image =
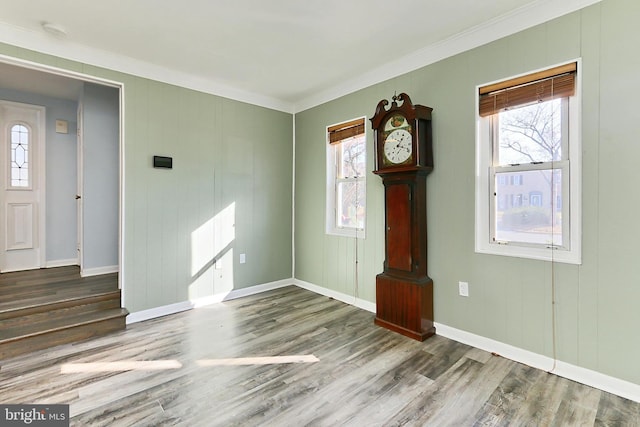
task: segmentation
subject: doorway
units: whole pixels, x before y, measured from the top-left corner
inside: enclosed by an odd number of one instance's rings
[[[16,205],[14,218],[15,226],[24,226],[21,233],[16,234],[17,240],[33,240],[37,243],[47,243],[47,247],[42,246],[39,252],[40,259],[38,263],[16,265],[12,270],[70,265],[81,265],[87,276],[119,272],[119,285],[122,289],[121,261],[122,257],[121,237],[122,197],[122,150],[123,108],[122,83],[110,81],[0,55],[0,99],[13,99],[19,94],[27,98],[42,98],[75,102],[76,107],[72,118],[60,120],[51,113],[50,105],[46,109],[46,132],[40,132],[43,141],[40,146],[32,145],[33,155],[39,154],[42,166],[47,165],[48,170],[40,174],[43,179],[43,186],[37,189],[43,196],[42,208],[50,207],[57,200],[64,200],[65,205],[71,204],[73,213],[69,215],[69,209],[59,216],[68,223],[64,230],[73,229],[69,233],[52,224],[56,209],[49,209],[45,218],[44,211]],[[71,193],[62,195],[54,191],[54,181],[50,175],[62,169],[68,176],[73,169],[73,184]],[[86,151],[95,156],[83,168],[82,131],[80,124],[87,121],[90,133],[92,124],[95,137],[86,137],[84,143],[96,144]],[[84,245],[93,250],[106,241],[110,246],[108,259],[98,256],[85,257]],[[55,139],[60,137],[52,127],[56,127],[58,121],[68,127],[68,138],[74,142],[70,145]],[[44,222],[29,236],[25,223],[33,211],[34,221]],[[113,111],[107,119],[103,120],[104,103],[101,96],[106,93]],[[108,168],[91,167],[91,162],[106,156],[111,160]],[[104,216],[106,211],[100,204],[106,199],[110,201],[109,217],[96,217],[97,212]],[[106,123],[111,140],[107,148],[99,137],[104,134]],[[56,245],[61,246],[62,241],[73,251],[56,253]],[[0,239],[0,257],[11,247]],[[66,163],[61,167],[60,160],[73,158],[73,168]],[[111,228],[95,227],[95,223],[104,224],[106,220]],[[81,105],[90,116],[88,121],[84,120]],[[0,273],[4,272],[5,257],[0,262]],[[0,217],[0,222],[6,224],[10,215],[4,215],[8,218]],[[98,175],[104,169],[108,170],[108,175]],[[84,221],[85,215],[95,215]],[[45,139],[47,146],[46,156],[44,151]],[[44,182],[51,183],[45,190]],[[88,244],[82,239],[93,239]],[[66,149],[61,150],[62,144],[67,144]],[[36,104],[42,104],[37,102],[20,101]],[[92,227],[88,232],[83,227]],[[86,269],[82,262],[88,262]],[[92,106],[92,99],[97,100]]]

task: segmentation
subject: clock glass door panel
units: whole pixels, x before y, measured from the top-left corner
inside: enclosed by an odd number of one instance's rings
[[[397,184],[388,184],[386,194],[386,216],[387,228],[386,232],[387,250],[386,256],[388,268],[406,271],[412,271],[411,246],[411,208],[410,194],[411,188],[409,184],[403,183]]]

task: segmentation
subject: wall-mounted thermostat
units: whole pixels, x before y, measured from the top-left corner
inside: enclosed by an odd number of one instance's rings
[[[161,168],[172,169],[172,157],[157,156],[153,156],[153,167],[156,168]]]

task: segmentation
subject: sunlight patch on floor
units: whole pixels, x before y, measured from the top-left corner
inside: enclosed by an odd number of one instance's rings
[[[196,363],[200,366],[204,367],[215,366],[228,366],[251,365],[285,364],[300,363],[315,363],[320,361],[315,355],[292,355],[290,356],[255,357],[222,359],[207,359],[197,360]]]
[[[69,363],[61,365],[61,373],[65,374],[70,373],[103,372],[111,372],[130,371],[134,370],[141,371],[150,371],[176,369],[180,369],[183,365],[176,360],[164,360],[142,361],[124,360],[126,361],[106,362],[80,363]]]
[[[162,370],[179,369],[183,367],[182,363],[176,360],[165,360],[145,361],[123,360],[125,361],[105,362],[75,363],[67,363],[62,365],[60,370],[61,374],[82,373],[109,372],[140,371],[155,371]],[[202,359],[195,362],[199,367],[260,365],[281,364],[315,363],[320,361],[315,355],[291,355],[288,356],[254,357],[238,358],[216,359]]]

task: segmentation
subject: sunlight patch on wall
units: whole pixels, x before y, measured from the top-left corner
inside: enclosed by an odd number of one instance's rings
[[[217,258],[221,256],[228,248],[235,238],[235,201],[199,227],[191,233],[191,250],[192,264],[191,273],[194,278],[208,268],[212,267]]]

